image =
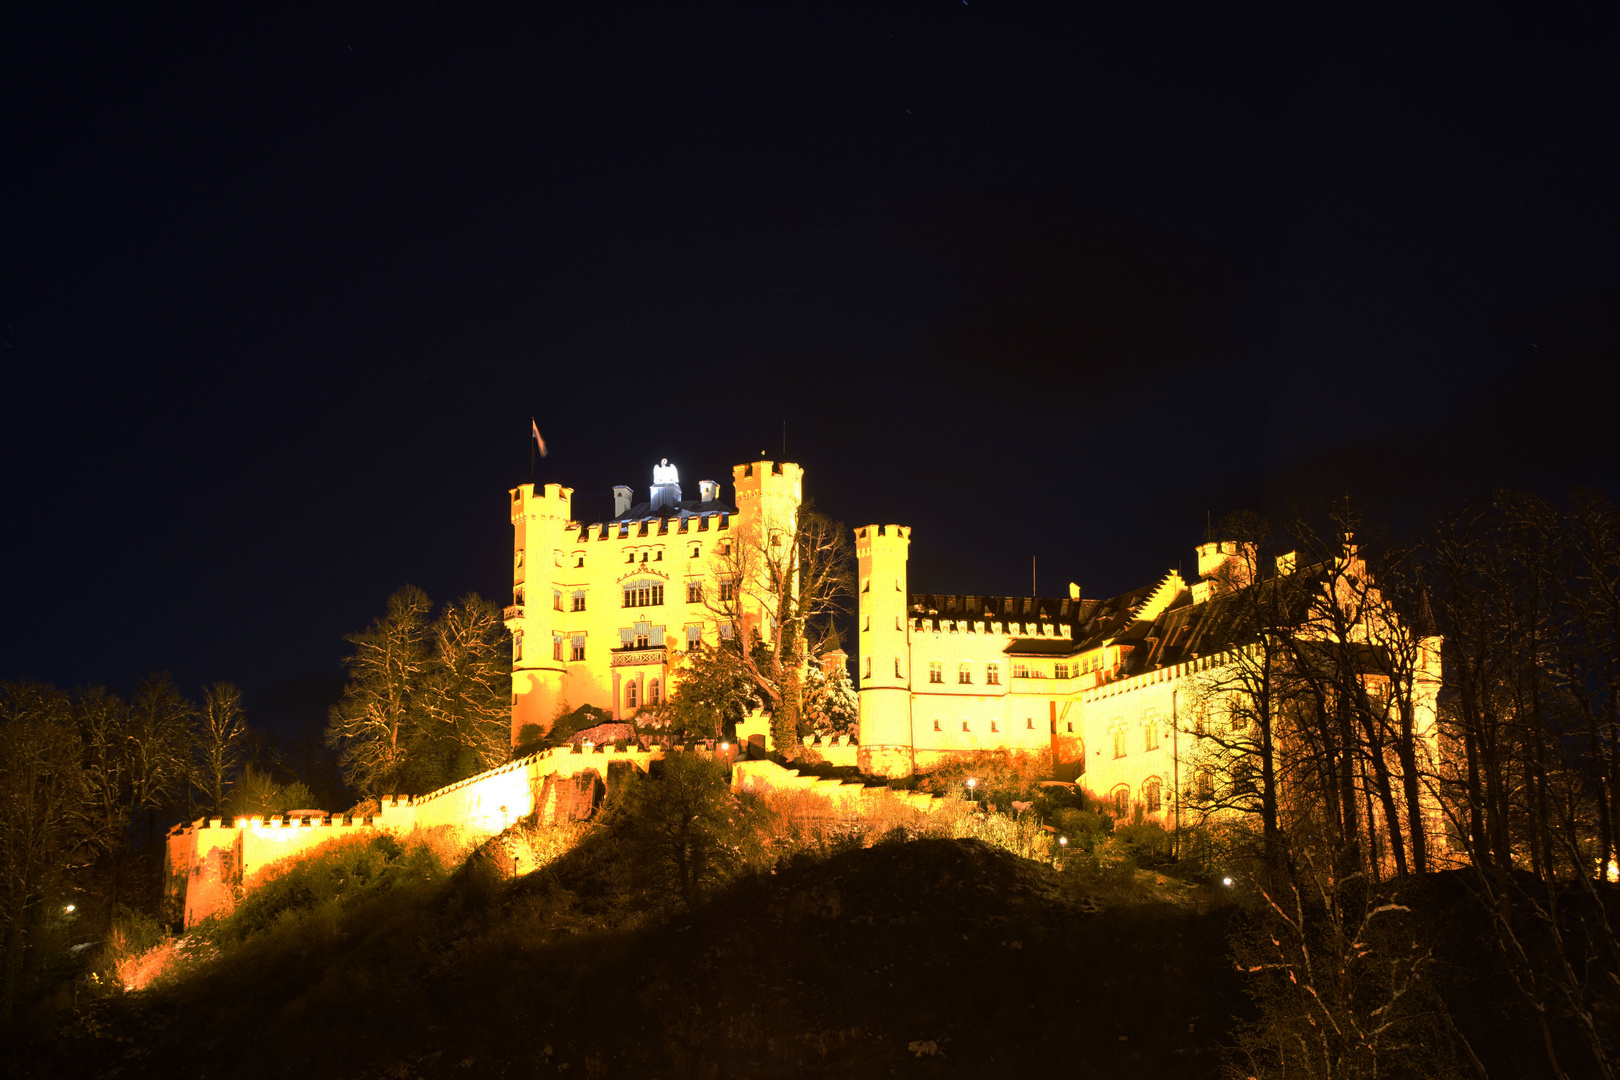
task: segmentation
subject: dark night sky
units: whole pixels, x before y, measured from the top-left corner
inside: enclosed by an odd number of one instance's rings
[[[0,375],[0,676],[120,686],[165,668],[188,690],[224,677],[265,698],[279,683],[335,673],[343,644],[407,580],[444,599],[468,590],[507,595],[506,488],[527,478],[530,414],[553,446],[539,478],[574,486],[577,517],[607,516],[614,482],[644,486],[664,455],[693,483],[788,441],[818,505],[843,521],[912,523],[914,589],[1022,593],[1037,554],[1045,594],[1077,579],[1091,595],[1133,587],[1189,558],[1209,513],[1356,491],[1373,515],[1404,528],[1493,485],[1620,490],[1613,412],[1620,383],[1620,10],[1372,16],[997,3],[527,8],[520,15],[446,1],[300,13],[265,4],[85,12],[66,5],[13,5],[0,23]]]

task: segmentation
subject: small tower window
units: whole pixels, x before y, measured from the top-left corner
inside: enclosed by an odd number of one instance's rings
[[[562,635],[553,635],[553,661],[562,661],[564,658],[564,647]]]
[[[1000,685],[1000,670],[999,663],[995,662],[989,662],[986,666],[986,678],[985,680],[987,685]]]
[[[942,725],[940,720],[936,719],[933,722],[933,730],[937,732],[942,730]]]
[[[959,663],[958,676],[958,681],[959,685],[968,685],[972,684],[972,664],[968,662]]]
[[[1029,718],[1026,718],[1026,730],[1034,730],[1033,717]]]
[[[575,612],[586,611],[586,595],[585,590],[576,590],[572,593],[571,604],[571,610]]]
[[[573,637],[571,647],[571,660],[575,662],[585,661],[585,637],[582,635],[577,635]]]
[[[990,724],[990,729],[992,733],[999,733],[999,729],[998,722],[992,720]]]
[[[942,662],[932,660],[929,664],[929,682],[932,684],[943,684],[943,673]]]
[[[900,658],[896,657],[894,661],[894,673],[896,678],[898,679],[902,677],[901,664]]]
[[[513,632],[513,656],[514,660],[522,660],[522,646],[523,636],[521,632]]]
[[[968,720],[962,720],[962,732],[970,732],[970,725]]]
[[[559,590],[554,590],[553,597],[554,602],[553,604],[554,610],[561,611],[563,610],[562,592]]]

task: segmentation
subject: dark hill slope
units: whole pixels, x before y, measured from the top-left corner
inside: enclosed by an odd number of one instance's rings
[[[1215,1075],[1214,1049],[1245,1002],[1225,950],[1228,909],[1203,912],[1166,905],[1103,910],[1064,889],[1058,874],[975,841],[921,840],[850,851],[743,880],[695,913],[649,929],[571,933],[585,882],[565,891],[532,877],[514,888],[471,873],[400,906],[351,909],[275,942],[275,954],[165,994],[140,994],[98,1015],[99,1033],[62,1045],[39,1065],[41,1074],[148,1076],[514,1076],[761,1077],[1013,1076],[1051,1067],[1066,1076]]]

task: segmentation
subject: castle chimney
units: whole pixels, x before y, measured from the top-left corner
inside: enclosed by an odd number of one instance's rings
[[[720,486],[717,482],[710,480],[701,480],[699,483],[701,501],[706,503],[718,500]]]
[[[616,485],[613,490],[614,494],[615,518],[623,516],[629,509],[632,504],[632,488],[622,485]]]
[[[653,468],[653,484],[650,490],[650,513],[657,514],[662,510],[675,511],[681,498],[677,469],[665,459],[661,459],[660,463]]]

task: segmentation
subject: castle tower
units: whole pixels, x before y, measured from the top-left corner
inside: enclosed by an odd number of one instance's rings
[[[565,546],[564,529],[571,519],[572,489],[546,483],[538,494],[531,483],[511,489],[511,519],[513,527],[513,602],[504,612],[506,628],[512,635],[513,653],[512,676],[513,707],[511,732],[514,743],[522,726],[532,723],[549,730],[562,694],[563,663],[553,637],[563,629],[553,621],[560,614],[553,602],[553,578]]]
[[[911,707],[907,568],[911,528],[895,525],[870,525],[856,530],[860,678],[859,685],[859,768],[866,774],[905,777],[914,771]]]
[[[762,460],[733,466],[733,484],[738,518],[733,524],[734,536],[739,543],[757,546],[756,550],[763,551],[777,543],[790,544],[797,527],[798,512],[802,499],[802,469],[798,464]],[[736,566],[746,567],[748,572],[759,572],[755,557],[745,552]],[[766,616],[764,612],[745,610],[744,615],[747,625]]]

